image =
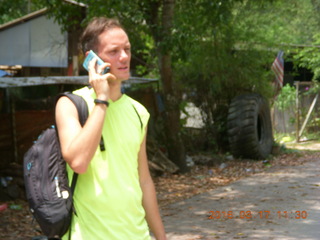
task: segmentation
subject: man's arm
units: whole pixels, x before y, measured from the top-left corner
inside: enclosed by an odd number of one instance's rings
[[[61,148],[62,154],[66,161],[75,172],[80,173],[86,172],[88,166],[100,142],[103,124],[107,108],[105,104],[97,104],[88,118],[83,128],[78,119],[78,115],[76,107],[67,97],[62,97],[57,101],[56,112],[56,120]]]
[[[143,194],[143,206],[146,212],[146,219],[150,228],[157,240],[166,240],[165,230],[162,222],[158,206],[154,184],[149,171],[147,156],[146,149],[146,135],[141,146],[140,151],[138,156],[139,166],[138,168],[140,180],[140,184]]]
[[[86,172],[89,164],[95,153],[101,138],[102,130],[107,108],[106,104],[96,104],[89,116],[84,126],[82,127],[79,121],[76,106],[66,97],[61,97],[58,101],[56,107],[56,120],[61,148],[62,154],[65,160],[74,171],[80,174]],[[114,79],[115,77],[110,73],[102,75],[98,74],[95,67],[97,59],[95,59],[89,62],[89,82],[96,94],[97,99],[105,101],[109,99],[110,90],[109,88],[108,79]],[[99,72],[104,68],[110,65],[106,63],[103,65],[99,66]]]

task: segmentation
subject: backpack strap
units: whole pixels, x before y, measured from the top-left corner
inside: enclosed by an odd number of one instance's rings
[[[81,96],[68,92],[63,93],[59,94],[56,101],[61,97],[64,96],[68,97],[74,104],[76,106],[78,113],[78,115],[81,126],[85,126],[84,125],[88,117],[89,113],[88,107],[86,102]]]

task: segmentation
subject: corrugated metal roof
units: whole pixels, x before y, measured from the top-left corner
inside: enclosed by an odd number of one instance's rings
[[[0,78],[0,88],[22,87],[31,86],[49,85],[62,84],[71,84],[88,85],[88,76],[51,76],[49,77],[6,77]],[[159,80],[157,79],[153,79],[134,77],[130,77],[129,80],[123,82],[124,87],[129,86],[132,84],[138,84],[156,82]]]

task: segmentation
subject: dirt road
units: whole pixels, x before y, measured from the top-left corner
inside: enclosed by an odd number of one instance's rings
[[[198,195],[186,200],[169,205],[162,210],[163,219],[169,240],[180,240],[203,239],[207,240],[216,239],[260,239],[313,240],[320,239],[320,159],[316,157],[299,166],[280,167],[272,168],[268,172],[259,173],[226,186],[217,188],[207,193]]]

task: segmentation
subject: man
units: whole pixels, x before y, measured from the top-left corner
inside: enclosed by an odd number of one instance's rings
[[[91,49],[106,63],[100,66],[96,66],[96,60],[92,60],[89,64],[89,81],[91,88],[86,87],[73,92],[82,96],[87,102],[90,114],[87,121],[82,128],[79,122],[76,109],[68,98],[64,97],[60,98],[56,107],[56,119],[61,147],[63,156],[67,163],[68,173],[70,177],[73,171],[79,173],[77,184],[74,195],[74,202],[77,215],[73,217],[71,229],[71,239],[78,240],[118,240],[129,240],[150,239],[148,225],[156,239],[166,239],[165,232],[159,212],[154,185],[149,172],[146,151],[146,132],[149,113],[142,105],[121,92],[121,83],[129,78],[130,74],[131,45],[126,33],[117,20],[100,17],[92,20],[84,31],[81,40],[82,51],[86,56]],[[102,135],[105,145],[105,151],[101,151],[98,146]],[[111,68],[107,74],[101,74],[106,67]],[[63,238],[68,240],[68,232]]]

